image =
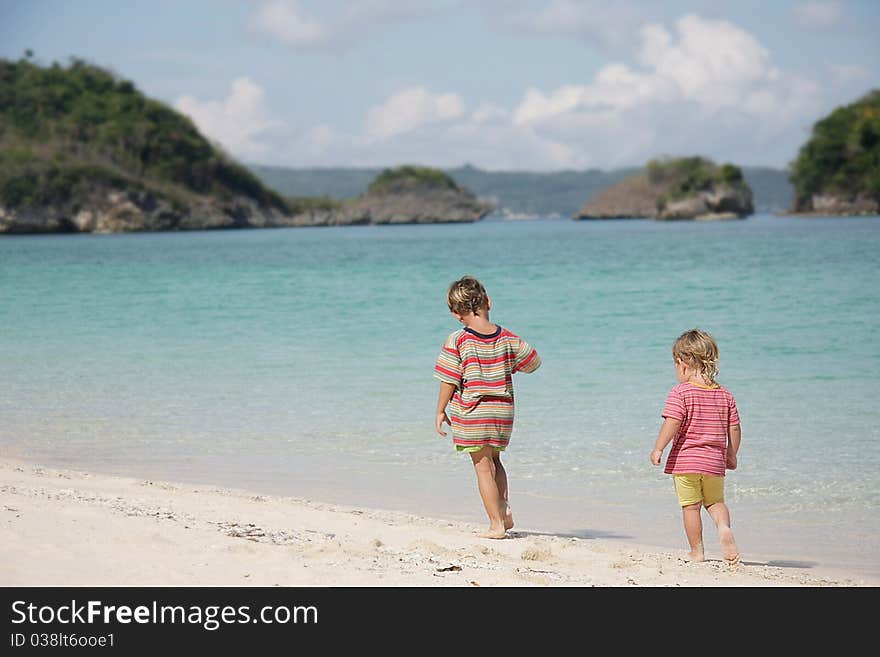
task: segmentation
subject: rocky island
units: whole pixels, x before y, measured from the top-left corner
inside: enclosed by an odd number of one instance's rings
[[[67,67],[56,63],[46,68],[33,62],[31,52],[18,61],[0,60],[0,233],[41,233],[74,232],[99,233],[381,223],[419,223],[479,220],[492,209],[442,172],[420,167],[403,167],[381,173],[364,196],[343,202],[324,198],[287,198],[268,188],[249,169],[239,164],[202,136],[190,119],[162,103],[144,96],[133,84],[101,68],[73,58]]]
[[[473,222],[483,218],[493,209],[492,204],[477,198],[468,188],[458,185],[447,173],[433,168],[407,165],[391,169],[385,169],[372,181],[364,195],[340,202],[325,198],[318,202],[307,199],[289,199],[293,212],[291,225],[332,225]]]
[[[597,193],[573,218],[578,219],[648,218],[660,220],[687,219],[708,220],[746,217],[754,212],[752,189],[744,180],[741,169],[733,164],[718,165],[706,158],[696,156],[652,160],[640,171]]]
[[[836,109],[813,126],[811,138],[803,145],[791,167],[790,178],[795,188],[794,206],[790,212],[795,214],[834,215],[880,215],[880,89],[870,92],[854,103]]]

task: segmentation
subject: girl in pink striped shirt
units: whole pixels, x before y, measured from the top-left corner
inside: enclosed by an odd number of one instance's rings
[[[695,329],[684,333],[675,341],[672,350],[678,384],[669,391],[662,414],[664,420],[650,457],[653,465],[660,465],[663,449],[672,441],[672,446],[666,462],[665,473],[672,475],[683,517],[684,528],[690,548],[689,558],[696,563],[704,560],[701,511],[704,506],[718,529],[723,559],[730,564],[739,562],[739,554],[730,525],[729,509],[724,501],[724,479],[726,470],[735,470],[741,438],[740,419],[733,395],[714,380],[717,375],[718,348],[711,334]]]

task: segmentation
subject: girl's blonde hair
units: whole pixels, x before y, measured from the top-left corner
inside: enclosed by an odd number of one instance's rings
[[[447,303],[450,311],[460,315],[472,313],[476,315],[482,310],[488,308],[488,296],[484,287],[475,277],[465,276],[450,285],[447,292]]]
[[[718,347],[713,337],[708,333],[697,329],[693,329],[682,334],[673,344],[672,351],[674,359],[680,359],[700,372],[709,382],[714,383],[718,372]]]

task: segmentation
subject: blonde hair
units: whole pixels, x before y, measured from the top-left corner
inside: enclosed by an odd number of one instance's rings
[[[709,382],[714,383],[718,372],[718,347],[714,339],[709,333],[697,329],[693,329],[682,334],[673,344],[672,351],[674,359],[680,359],[700,372]]]
[[[461,315],[472,313],[476,315],[482,310],[488,308],[488,296],[484,287],[475,277],[465,276],[450,285],[447,292],[447,304],[451,312]]]

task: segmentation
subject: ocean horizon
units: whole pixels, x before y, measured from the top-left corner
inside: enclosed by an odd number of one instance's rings
[[[293,228],[128,234],[0,236],[0,353],[5,371],[0,440],[4,455],[46,465],[154,479],[208,484],[483,523],[485,519],[470,461],[432,428],[438,383],[432,376],[433,363],[446,336],[459,327],[444,305],[447,285],[466,273],[480,278],[493,300],[491,319],[535,345],[544,363],[535,374],[515,376],[516,423],[505,461],[518,528],[563,535],[616,539],[686,552],[686,541],[670,477],[649,461],[667,391],[675,384],[670,345],[680,333],[695,326],[713,333],[720,347],[719,381],[736,396],[744,432],[738,470],[728,473],[725,493],[744,560],[880,576],[880,523],[875,495],[880,439],[876,394],[880,386],[880,217],[787,217],[759,214],[744,219],[719,222],[545,219],[451,224]],[[708,556],[720,554],[711,522],[703,515]]]

